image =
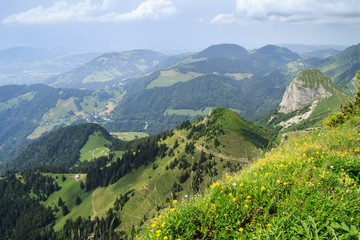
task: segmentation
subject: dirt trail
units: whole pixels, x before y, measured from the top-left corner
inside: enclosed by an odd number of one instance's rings
[[[92,195],[92,207],[93,215],[92,219],[94,219],[97,213],[94,206],[94,200],[95,190]]]
[[[223,155],[224,154],[214,152],[214,151],[209,150],[200,145],[196,144],[194,144],[195,148],[199,150],[199,151],[203,151],[204,153],[211,154],[216,157],[223,158],[221,159],[235,161],[244,163],[248,163],[249,161],[247,159],[243,158],[235,158]],[[190,142],[186,137],[177,132],[174,133],[179,137],[183,139],[188,143]]]

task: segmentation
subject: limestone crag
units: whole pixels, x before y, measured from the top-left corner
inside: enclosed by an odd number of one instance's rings
[[[306,105],[311,103],[315,100],[324,98],[332,96],[333,92],[328,88],[329,84],[323,81],[317,81],[314,79],[310,83],[308,79],[304,79],[299,76],[293,80],[287,88],[280,105],[279,113],[283,113],[286,114],[297,110]],[[315,72],[314,78],[317,78],[317,72]]]

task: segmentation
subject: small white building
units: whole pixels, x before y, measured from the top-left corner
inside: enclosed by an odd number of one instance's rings
[[[76,175],[75,179],[78,180],[80,179],[81,175],[80,174],[76,174]]]

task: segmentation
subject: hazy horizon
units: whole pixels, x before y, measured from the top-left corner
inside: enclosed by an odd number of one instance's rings
[[[21,0],[0,2],[0,49],[22,46],[40,48],[55,48],[76,49],[80,51],[95,52],[120,51],[135,49],[149,49],[167,53],[177,53],[201,50],[211,45],[226,43],[235,43],[250,50],[270,44],[278,45],[287,44],[322,45],[334,45],[347,46],[358,44],[360,40],[360,3],[352,0],[322,0],[318,1],[302,0],[289,0],[281,2],[273,0],[230,0],[221,2],[213,0],[135,0],[131,1],[95,0],[54,1],[38,0],[29,1]]]

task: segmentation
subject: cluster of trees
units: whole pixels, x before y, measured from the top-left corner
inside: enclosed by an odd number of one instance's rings
[[[122,210],[125,204],[126,203],[127,203],[130,198],[130,194],[132,197],[135,193],[134,194],[134,190],[130,190],[128,191],[123,195],[121,194],[120,193],[120,197],[115,199],[114,206],[114,210],[117,211]]]
[[[25,187],[29,190],[31,189],[34,194],[38,195],[40,201],[44,201],[54,192],[60,190],[60,187],[55,179],[49,176],[45,176],[43,175],[39,172],[32,170],[34,169],[31,169],[23,171],[22,175],[25,182]]]
[[[55,235],[53,229],[48,227],[56,219],[51,208],[47,208],[38,202],[40,201],[29,197],[29,191],[31,188],[29,184],[24,183],[13,174],[9,174],[0,180],[0,239],[54,239]]]
[[[167,148],[165,144],[158,144],[158,140],[166,138],[166,135],[162,136],[161,135],[157,135],[152,137],[142,140],[138,145],[124,153],[121,158],[119,158],[115,161],[112,162],[110,166],[103,166],[101,167],[94,165],[87,170],[86,191],[89,191],[99,186],[106,186],[114,183],[122,177],[133,170],[138,168],[143,165],[149,164],[154,162],[157,156],[165,156]]]
[[[90,135],[97,131],[100,132],[103,137],[111,141],[116,141],[107,131],[98,124],[88,123],[84,124],[75,125],[59,129],[52,132],[46,136],[30,144],[9,163],[9,169],[23,169],[35,166],[57,166],[70,168],[78,161],[81,148],[85,145]]]
[[[35,84],[30,86],[22,85],[16,85],[0,86],[0,102],[5,102],[11,99],[18,98],[19,100],[17,104],[4,111],[0,111],[0,120],[1,124],[0,129],[0,146],[3,146],[0,152],[0,159],[2,159],[13,156],[18,149],[26,143],[30,141],[25,137],[31,134],[38,125],[38,123],[42,121],[43,115],[50,109],[56,106],[59,99],[65,100],[75,96],[77,98],[82,99],[86,96],[91,95],[91,91],[85,90],[64,89],[54,88],[41,84]],[[33,98],[26,100],[18,97],[26,94],[33,94]]]
[[[126,233],[122,232],[115,231],[116,227],[121,223],[119,216],[111,209],[107,212],[106,216],[101,218],[97,217],[93,220],[90,217],[86,218],[78,217],[74,222],[72,219],[68,219],[58,237],[64,239],[72,239],[76,240],[87,239],[126,239]]]

